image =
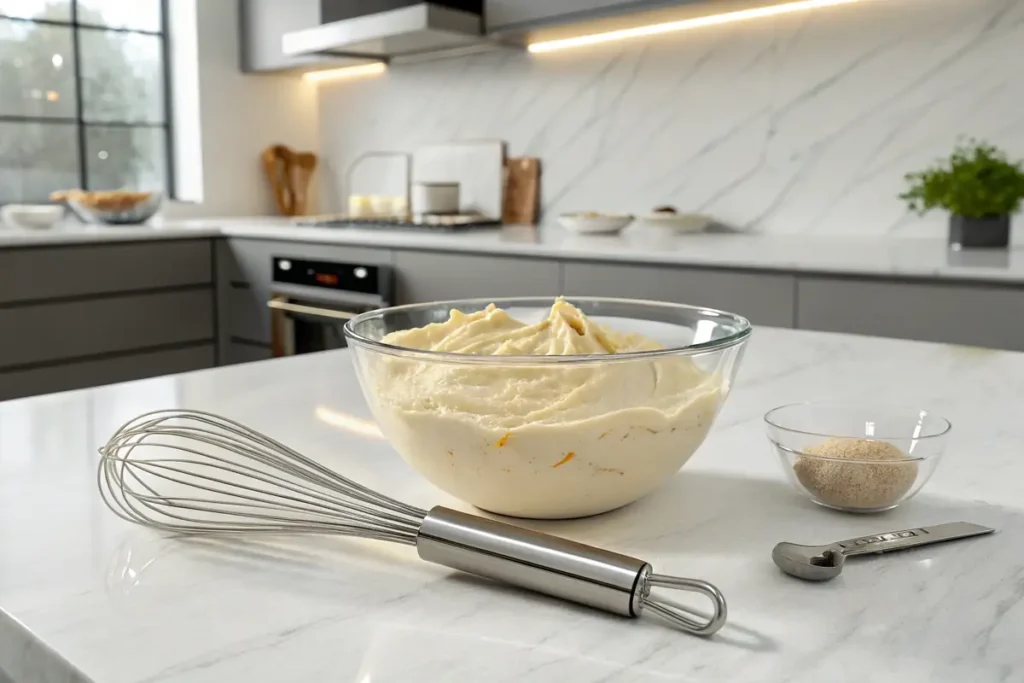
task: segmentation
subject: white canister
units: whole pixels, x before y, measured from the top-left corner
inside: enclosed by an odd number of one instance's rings
[[[451,182],[419,182],[413,184],[411,194],[411,208],[414,216],[445,214],[459,214],[459,183]]]

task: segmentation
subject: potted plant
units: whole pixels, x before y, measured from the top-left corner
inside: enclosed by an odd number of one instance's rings
[[[1002,151],[987,143],[971,140],[964,144],[958,145],[950,157],[921,172],[910,173],[905,176],[910,187],[899,197],[907,202],[910,209],[922,214],[937,207],[950,211],[949,243],[954,247],[1006,247],[1009,242],[1011,216],[1018,211],[1024,198],[1024,164],[1010,162]]]

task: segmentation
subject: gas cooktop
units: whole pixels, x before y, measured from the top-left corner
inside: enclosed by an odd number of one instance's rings
[[[359,218],[340,215],[330,215],[328,216],[314,216],[294,219],[297,226],[309,227],[379,229],[428,231],[433,232],[454,232],[485,228],[501,227],[501,221],[476,215],[429,215],[416,218],[395,218],[389,217]]]

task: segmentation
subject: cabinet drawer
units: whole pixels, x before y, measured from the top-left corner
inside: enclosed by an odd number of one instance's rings
[[[798,324],[801,328],[1016,350],[1024,350],[1024,289],[940,283],[929,284],[888,281],[872,281],[838,278],[800,278],[798,286]]]
[[[566,295],[606,296],[667,301],[720,309],[743,315],[756,324],[793,328],[795,315],[794,307],[795,277],[787,275],[749,273],[730,271],[664,267],[658,266],[626,266],[575,262],[564,264],[564,287]]]
[[[211,283],[212,279],[211,240],[157,240],[142,243],[7,249],[0,251],[0,303],[41,300],[46,299]]]
[[[398,280],[398,298],[400,303],[415,303],[467,298],[526,296],[556,296],[560,289],[559,265],[556,261],[516,258],[439,254],[423,252],[396,252],[395,258],[396,276]]]
[[[214,344],[208,343],[181,349],[134,354],[107,359],[78,362],[62,365],[6,372],[0,371],[0,401],[27,396],[76,389],[214,367]]]
[[[214,335],[212,291],[208,289],[109,297],[91,300],[20,306],[0,309],[0,365],[5,367],[44,362],[179,343],[212,340]]]

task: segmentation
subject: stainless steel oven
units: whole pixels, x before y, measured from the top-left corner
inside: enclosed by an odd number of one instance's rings
[[[271,294],[267,304],[271,310],[271,331],[272,351],[274,356],[286,356],[346,347],[343,329],[345,322],[363,312],[389,306],[392,298],[393,276],[390,266],[373,264],[333,262],[274,256],[272,260],[272,279]]]

